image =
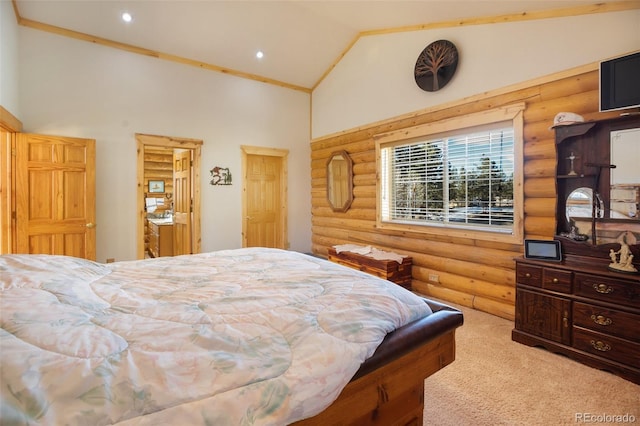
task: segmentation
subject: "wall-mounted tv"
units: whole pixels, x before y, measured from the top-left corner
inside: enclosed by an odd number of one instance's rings
[[[605,111],[618,110],[627,108],[640,107],[640,52],[633,53],[600,62],[600,79],[599,83],[600,93],[600,111]]]

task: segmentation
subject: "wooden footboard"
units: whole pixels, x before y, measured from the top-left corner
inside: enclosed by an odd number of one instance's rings
[[[454,309],[432,301],[426,301],[434,311],[432,315],[409,325],[387,336],[376,352],[362,367],[332,405],[316,416],[294,423],[299,426],[320,425],[423,425],[424,391],[424,379],[454,361],[455,357],[455,329],[463,323],[462,313]]]

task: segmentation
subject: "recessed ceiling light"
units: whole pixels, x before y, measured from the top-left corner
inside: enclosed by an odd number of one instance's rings
[[[131,14],[127,12],[123,12],[121,16],[122,16],[122,20],[128,23],[132,21],[132,16]]]
[[[264,53],[262,51],[258,51],[256,54],[256,58],[261,59],[264,57]]]

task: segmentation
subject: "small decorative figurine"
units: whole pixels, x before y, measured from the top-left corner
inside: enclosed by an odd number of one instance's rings
[[[570,232],[562,232],[560,235],[571,239],[577,241],[585,241],[589,239],[588,235],[584,234],[580,234],[574,220],[570,220]]]
[[[609,255],[611,259],[612,263],[609,264],[609,269],[619,272],[632,273],[637,273],[638,271],[632,262],[634,257],[629,247],[628,242],[633,243],[629,238],[636,240],[630,232],[619,235],[618,241],[621,245],[620,249],[617,251],[610,249]]]

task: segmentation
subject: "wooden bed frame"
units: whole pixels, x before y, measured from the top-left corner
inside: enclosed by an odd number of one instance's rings
[[[333,404],[316,416],[293,423],[297,426],[355,425],[422,425],[424,404],[424,380],[431,375],[455,360],[455,329],[463,324],[463,316],[460,311],[434,301],[424,299],[434,313],[397,330],[387,335],[372,357],[365,361],[361,367]]]

